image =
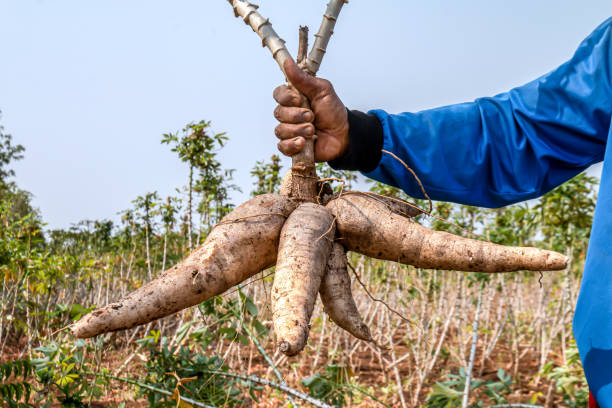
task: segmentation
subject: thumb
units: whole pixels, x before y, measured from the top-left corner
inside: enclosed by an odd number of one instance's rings
[[[309,99],[311,99],[318,94],[321,89],[321,85],[319,80],[300,69],[293,59],[287,59],[284,64],[285,73],[289,82],[299,91],[305,95]]]

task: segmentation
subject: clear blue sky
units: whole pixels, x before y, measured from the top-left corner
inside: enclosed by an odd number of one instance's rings
[[[0,0],[0,108],[5,129],[27,148],[25,160],[15,166],[18,185],[32,192],[49,228],[66,227],[82,219],[116,218],[116,212],[129,207],[136,196],[156,189],[163,197],[186,183],[187,169],[167,147],[159,144],[162,133],[177,130],[190,121],[211,120],[215,131],[227,131],[231,141],[219,156],[225,168],[236,168],[236,182],[245,193],[233,195],[235,204],[245,200],[253,182],[248,172],[257,160],[268,159],[275,151],[272,89],[284,79],[266,49],[262,49],[256,35],[233,14],[226,0],[141,1]],[[582,39],[612,13],[610,0],[572,1],[533,0],[495,1],[377,1],[351,0],[342,12],[319,76],[329,78],[348,107],[358,109],[382,108],[392,112],[419,110],[501,92],[542,75],[568,59]],[[260,11],[271,20],[292,51],[296,51],[297,25],[308,25],[314,32],[319,25],[326,1],[261,0]]]

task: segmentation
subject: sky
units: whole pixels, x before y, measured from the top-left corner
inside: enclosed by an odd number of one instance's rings
[[[179,130],[191,121],[210,120],[215,131],[226,131],[230,140],[218,156],[225,169],[235,169],[235,182],[244,192],[231,195],[235,205],[247,199],[253,183],[250,172],[256,161],[267,159],[276,152],[272,92],[284,77],[254,32],[234,15],[226,0],[144,1],[0,0],[0,125],[26,148],[26,158],[14,165],[18,186],[31,192],[49,228],[65,228],[83,219],[118,219],[117,212],[130,207],[132,199],[154,190],[164,197],[187,183],[187,168],[167,146],[159,144],[163,133]],[[318,76],[331,80],[344,103],[353,110],[385,109],[390,112],[415,111],[497,94],[543,75],[569,59],[581,40],[612,13],[612,1],[601,0],[584,2],[552,0],[378,1],[351,0],[343,9]],[[269,19],[295,55],[299,25],[308,25],[313,34],[319,26],[326,1],[260,0],[260,12]],[[282,161],[286,169],[290,162],[286,157]],[[597,175],[600,166],[590,171]]]

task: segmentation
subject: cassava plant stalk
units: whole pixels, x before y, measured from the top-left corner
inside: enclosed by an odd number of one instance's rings
[[[485,282],[483,281],[480,287],[477,304],[474,321],[472,340],[468,365],[466,372],[466,377],[465,381],[463,394],[462,399],[462,408],[468,408],[469,396],[472,377],[472,373],[474,364],[477,345],[478,339],[478,330],[479,320],[482,302],[482,298],[485,286]]]
[[[285,46],[285,42],[274,30],[270,21],[259,14],[257,5],[253,4],[246,0],[228,0],[234,11],[235,17],[241,17],[245,23],[250,26],[253,30],[262,39],[262,46],[267,47],[284,74],[284,61],[292,58],[289,52]]]
[[[317,176],[314,158],[314,147],[315,137],[305,139],[305,144],[302,151],[292,156],[292,181],[290,188],[289,196],[302,201],[313,201],[317,194]],[[298,65],[303,68],[306,59],[306,55],[308,47],[308,27],[304,26],[299,29]],[[302,95],[303,102],[301,107],[307,109],[312,109],[307,99]],[[296,92],[300,93],[298,90],[291,85]]]
[[[314,76],[316,75],[326,52],[327,46],[334,29],[337,20],[342,7],[349,0],[330,0],[323,16],[323,19],[318,32],[314,35],[315,39],[313,46],[304,63],[303,69],[309,74]]]
[[[307,27],[304,32],[300,31],[300,37],[298,55],[298,66],[310,75],[315,76],[320,66],[336,22],[342,7],[347,0],[330,0],[325,13],[319,30],[315,36],[315,41],[312,48],[307,57],[303,58],[306,54],[307,46]],[[312,201],[317,193],[317,179],[314,156],[314,146],[316,135],[313,138],[306,139],[304,147],[300,152],[292,156],[292,164],[293,182],[290,196],[303,201]],[[310,106],[306,98],[303,98],[304,102],[302,107],[310,110]]]

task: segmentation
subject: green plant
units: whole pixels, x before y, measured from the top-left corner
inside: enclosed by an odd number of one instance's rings
[[[28,359],[18,360],[10,361],[0,364],[0,400],[7,404],[8,407],[34,407],[29,402],[33,387],[28,380],[31,376],[33,372],[33,365]]]
[[[100,338],[92,345],[78,339],[71,345],[52,342],[35,349],[41,356],[31,361],[34,366],[37,379],[44,388],[39,392],[41,401],[46,401],[46,406],[50,406],[53,399],[57,399],[62,407],[87,407],[86,399],[101,396],[103,387],[108,381],[102,377],[97,377],[91,381],[82,372],[90,367],[85,353],[96,353],[99,360],[102,340],[104,339]],[[105,370],[96,370],[103,373]],[[53,389],[60,393],[54,393]]]
[[[565,363],[560,366],[556,366],[551,362],[546,364],[542,369],[542,373],[553,382],[557,393],[561,395],[563,399],[565,407],[572,408],[586,408],[588,405],[588,385],[583,370],[578,350],[574,340],[569,345],[565,352]]]
[[[466,370],[461,367],[458,374],[447,374],[448,380],[444,382],[438,382],[434,384],[426,402],[427,408],[453,408],[461,406],[464,386],[467,378]],[[471,380],[470,385],[470,390],[475,391],[477,390],[488,397],[494,404],[503,404],[507,403],[505,396],[511,392],[512,379],[501,367],[496,374],[496,379],[482,380]],[[482,401],[478,401],[469,405],[470,408],[480,408],[484,406]]]
[[[354,375],[348,366],[342,365],[332,364],[324,367],[323,373],[318,373],[308,378],[301,380],[302,384],[307,387],[311,396],[324,401],[335,406],[340,407],[345,406],[348,398],[352,398],[353,394],[353,388],[349,386],[350,378]]]
[[[256,179],[255,183],[255,188],[250,194],[254,196],[261,194],[272,193],[278,193],[281,181],[280,171],[282,167],[280,163],[280,157],[277,155],[272,155],[269,163],[262,161],[257,161],[250,173]]]

